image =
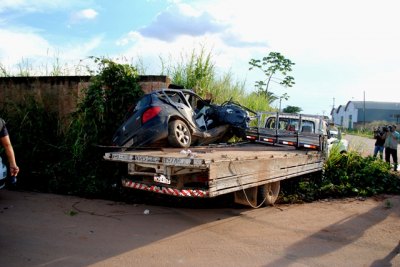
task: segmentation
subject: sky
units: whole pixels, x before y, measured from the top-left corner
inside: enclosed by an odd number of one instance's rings
[[[377,101],[400,102],[400,36],[398,6],[395,0],[372,1],[346,0],[325,1],[317,0],[249,0],[245,1],[231,0],[85,0],[0,0],[0,67],[10,73],[29,68],[30,75],[45,75],[57,66],[61,67],[64,73],[74,74],[91,56],[123,59],[134,64],[140,64],[147,75],[159,75],[162,70],[161,59],[179,63],[182,56],[204,48],[211,52],[218,76],[231,73],[236,81],[245,83],[246,92],[255,91],[254,82],[265,79],[261,71],[249,70],[250,59],[260,59],[272,52],[279,52],[295,64],[290,74],[295,80],[295,85],[289,89],[273,83],[270,90],[279,96],[286,93],[290,96],[288,100],[282,100],[282,109],[288,105],[300,107],[307,114],[329,115],[333,106],[345,105],[349,101]],[[272,106],[279,107],[277,100]]]

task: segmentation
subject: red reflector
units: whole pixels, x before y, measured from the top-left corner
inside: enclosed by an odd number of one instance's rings
[[[254,136],[246,136],[246,138],[251,140],[255,140],[257,138]]]
[[[161,109],[160,107],[151,107],[143,113],[142,118],[142,124],[146,123],[148,121],[156,116],[160,113]]]

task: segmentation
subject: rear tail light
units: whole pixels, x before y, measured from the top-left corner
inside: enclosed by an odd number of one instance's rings
[[[255,140],[258,138],[256,136],[248,135],[245,137],[249,140]]]
[[[143,113],[142,118],[142,124],[143,124],[150,120],[156,116],[161,112],[161,108],[157,106],[158,107],[152,107],[148,109]]]
[[[263,141],[268,142],[269,142],[273,143],[274,141],[274,139],[270,138],[263,138]]]
[[[304,144],[305,149],[306,148],[317,149],[317,146],[314,145]]]
[[[296,144],[294,142],[282,141],[282,144],[287,145],[293,146]]]

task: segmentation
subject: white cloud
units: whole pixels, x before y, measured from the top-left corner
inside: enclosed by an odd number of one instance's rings
[[[141,34],[139,32],[135,31],[131,31],[116,41],[116,45],[119,46],[125,46],[129,44],[130,43],[134,43],[139,39],[141,39]]]
[[[155,18],[152,23],[137,30],[137,34],[140,34],[145,37],[157,39],[168,42],[180,41],[178,39],[184,36],[189,36],[193,38],[202,37],[212,35],[219,35],[219,39],[226,43],[228,46],[243,47],[249,47],[266,46],[266,42],[255,39],[248,39],[245,35],[231,29],[229,22],[220,20],[215,15],[211,14],[205,9],[199,9],[189,5],[188,4],[176,3],[164,11],[160,12]],[[127,36],[122,38],[120,44],[126,44],[129,39],[129,33]]]
[[[94,9],[83,9],[72,14],[71,17],[71,21],[72,23],[76,23],[82,21],[88,20],[92,20],[96,18],[98,14]]]
[[[217,21],[207,11],[199,12],[187,5],[183,4],[173,5],[166,10],[158,14],[154,21],[149,25],[138,30],[144,36],[166,41],[173,41],[184,35],[195,37],[210,33],[222,32],[227,26]]]
[[[59,48],[63,51],[62,55],[63,59],[69,61],[79,60],[87,57],[88,56],[93,55],[93,51],[100,46],[104,38],[101,34],[100,36],[95,36],[88,40],[83,43],[79,43],[69,44],[69,45],[62,48]]]
[[[46,56],[47,51],[52,49],[52,47],[45,39],[34,33],[30,32],[19,31],[9,30],[0,29],[0,39],[2,40],[0,43],[0,57],[2,64],[7,65],[13,65],[19,62],[24,58],[32,58]]]
[[[365,92],[366,100],[373,101],[399,102],[400,100],[399,80],[400,74],[400,66],[390,71],[384,72],[379,72],[374,75],[369,76],[365,76],[362,80],[358,80],[353,83],[347,84],[340,88],[343,93],[343,96],[346,96],[348,100],[353,100],[351,99],[360,101],[363,100],[363,93]],[[353,89],[359,89],[356,91]]]
[[[55,64],[63,66],[65,74],[73,74],[74,69],[80,61],[93,54],[94,50],[99,47],[103,39],[103,36],[96,36],[82,43],[76,41],[62,46],[55,46],[36,33],[30,31],[4,30],[0,30],[0,39],[3,40],[0,44],[0,64],[8,72],[14,74],[18,73],[22,64],[24,69],[29,69],[30,75],[48,75]]]

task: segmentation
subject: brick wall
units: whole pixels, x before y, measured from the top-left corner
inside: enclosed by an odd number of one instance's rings
[[[24,103],[30,98],[35,99],[38,103],[42,103],[46,110],[59,114],[59,118],[62,119],[75,110],[79,97],[82,93],[82,89],[87,87],[90,83],[90,76],[60,76],[56,77],[50,76],[46,76],[42,77],[0,77],[0,105],[3,107],[13,103]],[[159,89],[168,87],[170,83],[170,79],[165,76],[158,76],[152,75],[150,76],[139,76],[139,83],[145,93],[147,93]]]
[[[167,88],[171,84],[170,79],[166,76],[146,75],[148,76],[140,76],[139,79],[139,83],[142,89],[145,93],[147,93],[163,88]]]

